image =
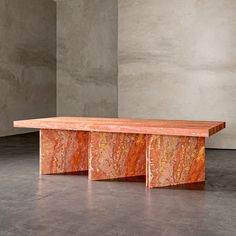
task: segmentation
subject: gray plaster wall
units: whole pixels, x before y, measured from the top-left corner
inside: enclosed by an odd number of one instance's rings
[[[0,136],[10,135],[27,132],[28,130],[13,128],[13,120],[51,116],[55,116],[56,112],[56,7],[55,2],[48,0],[0,0]]]
[[[207,146],[215,148],[236,148],[236,0],[147,0],[118,0],[118,7],[119,14],[118,21],[118,61],[119,117],[132,117],[166,119],[216,120],[222,120],[228,122],[226,130],[208,139]]]
[[[57,3],[57,115],[76,116],[116,117],[118,109],[117,98],[117,43],[118,5],[117,0],[58,0]]]

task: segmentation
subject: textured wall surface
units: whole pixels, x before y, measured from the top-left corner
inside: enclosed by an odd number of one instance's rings
[[[118,11],[117,0],[59,0],[57,3],[57,79],[57,111],[58,115],[75,116],[83,116],[116,117],[118,108],[117,99],[117,35]]]
[[[204,0],[200,1],[196,0],[144,0],[118,0],[119,15],[118,20],[118,62],[119,116],[124,117],[134,117],[168,119],[222,120],[227,121],[227,129],[211,138],[208,142],[207,147],[226,148],[236,148],[236,44],[236,0]]]
[[[55,116],[56,112],[56,20],[56,7],[55,2],[48,0],[0,0],[0,136],[16,134],[29,131],[30,130],[16,129],[13,128],[13,120],[49,116]]]

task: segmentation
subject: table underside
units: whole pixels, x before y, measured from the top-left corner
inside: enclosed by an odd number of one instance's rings
[[[74,131],[68,130],[40,129],[40,174],[55,174],[76,173],[82,171],[88,171],[88,178],[91,180],[106,180],[126,177],[141,176],[146,176],[146,186],[150,188],[192,183],[205,181],[205,137],[175,136],[144,134],[116,133],[100,132]]]

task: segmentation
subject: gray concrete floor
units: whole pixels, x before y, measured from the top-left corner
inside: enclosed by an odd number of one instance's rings
[[[154,235],[165,235],[169,236],[176,235],[186,236],[197,235],[201,236],[206,235],[236,235],[236,150],[207,150],[207,181],[205,185],[195,185],[178,188],[145,190],[145,182],[115,182],[111,181],[91,182],[87,180],[87,176],[68,175],[38,176],[38,133],[0,138],[0,236],[43,235],[115,235],[119,236]]]

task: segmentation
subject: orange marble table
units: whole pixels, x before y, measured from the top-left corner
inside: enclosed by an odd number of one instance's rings
[[[105,180],[125,177],[140,176],[146,175],[146,185],[148,188],[169,186],[174,185],[201,182],[205,182],[205,138],[210,136],[225,128],[225,122],[211,121],[161,120],[128,119],[108,118],[61,117],[14,121],[14,127],[23,128],[36,128],[40,129],[40,174],[52,174],[71,173],[88,170],[90,180]]]

